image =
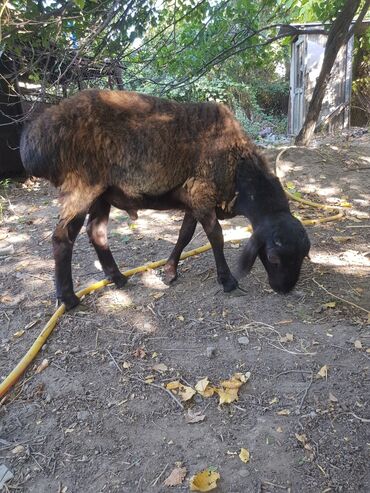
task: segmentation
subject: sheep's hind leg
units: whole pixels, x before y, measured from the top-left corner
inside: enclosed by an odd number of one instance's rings
[[[55,263],[55,279],[58,304],[64,303],[68,311],[79,303],[79,298],[74,294],[71,267],[72,251],[75,240],[85,220],[86,213],[82,213],[74,217],[66,226],[65,221],[60,221],[56,227],[52,237],[53,250]]]
[[[165,282],[169,284],[177,279],[177,269],[179,261],[181,254],[192,238],[196,227],[197,221],[191,213],[187,211],[185,214],[177,242],[166,263],[164,267],[165,277]]]
[[[199,219],[207,235],[212,247],[217,269],[218,282],[223,285],[224,292],[230,292],[238,287],[238,283],[231,273],[225,258],[223,250],[224,248],[224,241],[221,227],[217,219],[215,209]]]
[[[87,225],[87,231],[90,241],[94,247],[102,267],[107,278],[115,284],[118,288],[122,288],[127,283],[127,278],[120,272],[109,247],[107,236],[107,227],[111,205],[103,198],[99,197],[90,208],[89,213],[89,217]]]

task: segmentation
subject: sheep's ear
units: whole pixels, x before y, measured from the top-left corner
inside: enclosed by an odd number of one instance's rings
[[[261,241],[256,233],[253,233],[246,245],[242,253],[239,264],[239,269],[240,277],[249,273],[253,266],[257,256],[258,252],[262,245]]]

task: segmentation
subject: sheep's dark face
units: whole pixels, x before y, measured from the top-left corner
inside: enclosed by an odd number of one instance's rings
[[[280,293],[287,293],[293,289],[298,280],[303,260],[308,255],[310,247],[310,242],[306,232],[301,223],[290,214],[285,213],[278,215],[273,215],[265,219],[263,223],[258,226],[249,240],[243,252],[241,260],[241,268],[242,272],[249,272],[251,269],[258,255],[267,271],[270,285],[273,290]]]

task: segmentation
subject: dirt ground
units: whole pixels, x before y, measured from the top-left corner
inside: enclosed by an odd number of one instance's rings
[[[289,492],[370,492],[370,391],[369,272],[370,135],[362,135],[322,139],[309,149],[288,149],[278,161],[278,172],[284,181],[307,198],[331,204],[351,203],[344,220],[307,228],[312,242],[311,260],[305,261],[299,284],[292,293],[283,297],[271,291],[262,265],[257,261],[251,274],[240,283],[247,293],[225,295],[217,284],[211,251],[180,263],[180,277],[170,288],[163,283],[160,270],[132,277],[123,291],[109,287],[86,297],[80,307],[64,315],[34,363],[14,389],[3,400],[0,407],[0,460],[15,476],[5,484],[3,491],[44,493],[189,491],[189,477],[207,467],[220,472],[217,491],[226,493]],[[57,216],[57,194],[45,181],[28,182],[3,187],[0,246],[11,251],[0,257],[0,379],[4,378],[26,352],[54,310],[53,264],[50,239]],[[122,270],[167,256],[175,242],[181,219],[181,213],[143,211],[134,224],[123,211],[113,210],[110,226],[111,247]],[[175,401],[162,385],[177,380],[192,387],[205,376],[215,385],[237,372],[251,372],[250,380],[239,389],[239,401],[219,406],[217,396],[205,398],[198,394],[185,402]],[[85,233],[77,238],[73,263],[75,286],[80,288],[104,277]],[[179,486],[167,487],[162,483],[180,461],[188,474]],[[228,242],[225,252],[231,266],[235,266],[242,247]],[[318,211],[292,204],[293,209],[303,217],[317,216]],[[207,242],[199,228],[189,249]],[[222,223],[225,229],[246,224],[241,217]],[[185,418],[189,411],[199,412],[199,422],[189,424]],[[250,452],[249,462],[243,463],[238,455],[242,447]],[[35,370],[45,358],[50,365],[39,374]],[[269,150],[271,160],[278,150]]]

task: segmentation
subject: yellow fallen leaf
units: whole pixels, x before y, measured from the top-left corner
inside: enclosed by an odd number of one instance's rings
[[[179,388],[180,383],[177,379],[177,381],[173,381],[166,384],[166,388],[169,390],[174,390]]]
[[[363,345],[362,347],[362,342],[359,340],[355,340],[354,343],[355,348],[358,349],[362,349]]]
[[[185,386],[181,384],[179,388],[179,394],[180,398],[184,401],[187,401],[191,399],[196,393],[196,391],[192,388],[188,386]]]
[[[185,477],[187,473],[187,471],[185,467],[175,467],[170,474],[163,483],[166,486],[175,486],[179,485],[183,482]]]
[[[352,207],[352,204],[347,201],[341,201],[340,204],[341,207]]]
[[[332,236],[333,240],[338,243],[343,243],[351,241],[353,238],[350,236]]]
[[[178,381],[172,381],[174,382],[169,382],[166,386],[167,389],[172,391],[174,394],[179,395],[180,398],[184,401],[190,400],[194,395],[196,392],[192,387],[186,386],[182,384]]]
[[[277,415],[282,416],[286,416],[290,415],[290,412],[292,412],[288,409],[283,409],[279,411],[278,410]]]
[[[336,306],[336,302],[334,301],[326,303],[325,303],[321,305],[324,308],[335,308]]]
[[[317,374],[317,377],[324,378],[326,379],[328,374],[328,367],[329,366],[325,365],[324,366],[323,365]]]
[[[238,391],[241,386],[249,380],[250,376],[250,372],[244,373],[236,372],[229,380],[225,380],[220,383],[221,387],[214,390],[218,393],[220,399],[219,404],[223,404],[227,403],[228,404],[237,400],[238,400]]]
[[[233,402],[238,400],[238,388],[234,389],[216,389],[217,394],[218,393],[220,400],[219,399],[219,404],[229,404]]]
[[[244,448],[241,448],[241,450],[239,454],[239,457],[244,463],[248,463],[250,458],[250,454],[248,450]]]
[[[145,383],[149,384],[154,382],[154,375],[149,375],[145,377]]]
[[[293,182],[290,181],[286,183],[286,188],[289,190],[295,190],[295,186]]]
[[[189,480],[190,490],[193,491],[207,492],[216,488],[218,479],[220,478],[220,474],[216,471],[211,470],[207,469],[196,474]]]
[[[197,382],[195,386],[195,390],[201,395],[206,398],[210,397],[215,393],[215,389],[214,387],[209,385],[209,381],[207,377],[206,377]]]
[[[277,403],[278,403],[279,399],[276,397],[273,398],[273,399],[269,401],[269,405],[271,405]]]

